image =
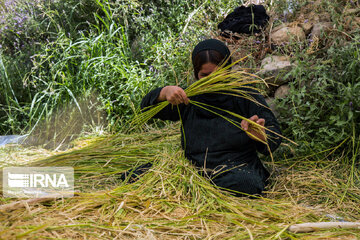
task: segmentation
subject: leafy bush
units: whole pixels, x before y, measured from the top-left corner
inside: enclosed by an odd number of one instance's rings
[[[3,80],[0,86],[3,93],[0,96],[0,133],[7,133],[11,132],[16,133],[22,132],[33,116],[29,112],[32,100],[37,93],[46,89],[34,88],[23,80],[28,78],[33,66],[34,55],[41,54],[44,45],[48,45],[58,37],[61,33],[66,33],[68,37],[74,38],[79,37],[82,29],[87,29],[92,19],[95,24],[93,14],[88,15],[89,5],[99,9],[94,1],[72,1],[73,5],[71,6],[69,1],[41,0],[36,0],[31,2],[20,0],[7,0],[0,3],[0,76]],[[83,22],[77,23],[81,18]],[[85,21],[85,17],[89,18]]]
[[[290,136],[301,145],[297,148],[300,153],[319,151],[338,145],[348,137],[352,137],[358,140],[360,139],[360,105],[358,100],[360,99],[360,64],[359,35],[355,39],[344,46],[340,45],[334,45],[329,48],[322,58],[316,58],[313,56],[303,55],[298,57],[298,66],[290,73],[296,76],[295,80],[291,85],[291,91],[287,98],[278,101],[280,114],[280,119],[285,135]]]
[[[117,126],[121,126],[132,116],[133,110],[139,104],[141,97],[153,87],[171,84],[185,84],[187,78],[193,74],[190,70],[190,53],[192,48],[200,39],[209,34],[211,28],[216,28],[216,21],[219,17],[218,11],[224,13],[236,4],[226,0],[213,3],[198,1],[189,2],[181,0],[170,2],[165,0],[153,1],[58,1],[54,0],[42,1],[38,0],[38,4],[28,5],[21,1],[16,1],[16,8],[28,10],[27,25],[22,35],[16,36],[15,31],[8,31],[2,35],[2,65],[1,74],[5,75],[7,93],[0,101],[1,106],[0,115],[1,123],[0,132],[19,132],[26,127],[32,127],[40,120],[49,117],[56,108],[87,95],[93,91],[97,93],[112,125],[117,121]],[[20,48],[14,48],[14,41],[8,40],[15,37],[22,43]],[[12,17],[8,15],[7,25]]]

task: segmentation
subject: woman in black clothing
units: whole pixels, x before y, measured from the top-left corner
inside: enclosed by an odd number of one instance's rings
[[[183,89],[177,86],[166,86],[162,88],[154,89],[143,98],[141,105],[142,109],[162,101],[167,101],[171,103],[154,117],[164,120],[176,121],[180,119],[178,109],[173,105],[178,105],[183,123],[182,146],[185,151],[185,156],[198,167],[204,169],[203,174],[209,177],[216,186],[234,191],[237,195],[248,194],[261,194],[265,187],[269,174],[257,156],[257,152],[269,154],[267,146],[261,142],[256,140],[248,132],[260,139],[265,140],[263,135],[250,127],[248,122],[243,120],[240,125],[245,131],[233,125],[221,117],[215,114],[191,104]],[[221,108],[241,115],[275,132],[280,133],[279,125],[272,112],[268,109],[244,98],[222,94],[210,93],[192,97],[191,99],[216,107],[210,109],[234,120],[233,116],[217,109]],[[209,39],[199,43],[194,50],[192,56],[195,78],[200,79],[212,73],[220,65],[227,60],[226,65],[231,63],[229,48],[219,40]],[[271,132],[265,131],[269,138],[268,143],[271,151],[275,150],[281,142],[280,138]],[[255,92],[251,96],[263,105],[267,106],[263,96]]]

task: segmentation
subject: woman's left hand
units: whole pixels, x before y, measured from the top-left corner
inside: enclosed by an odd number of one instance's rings
[[[265,133],[265,129],[263,128],[260,129],[255,127],[256,126],[251,126],[254,125],[245,120],[242,120],[241,125],[241,126],[251,139],[259,141],[258,140],[266,141]],[[248,119],[251,120],[262,126],[265,126],[265,119],[261,118],[260,118],[256,115],[253,116]],[[257,137],[258,139],[256,139]],[[263,132],[260,132],[261,131]]]

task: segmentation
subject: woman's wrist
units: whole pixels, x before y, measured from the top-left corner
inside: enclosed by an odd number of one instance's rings
[[[166,101],[167,100],[166,97],[166,89],[169,87],[167,86],[166,86],[162,88],[159,95],[157,99],[158,102]]]

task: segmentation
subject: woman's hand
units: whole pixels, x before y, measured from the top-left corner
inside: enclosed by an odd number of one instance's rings
[[[242,120],[241,125],[241,126],[251,139],[259,141],[259,140],[266,141],[265,129],[263,128],[260,129],[253,124],[252,124],[245,120]],[[253,116],[248,119],[251,120],[262,126],[265,126],[265,120],[266,119],[260,118],[256,115]],[[257,137],[258,139],[256,139]]]
[[[167,101],[173,105],[177,105],[182,103],[189,104],[189,100],[184,90],[181,88],[177,86],[165,86],[160,92],[160,94],[157,100],[160,101]]]

